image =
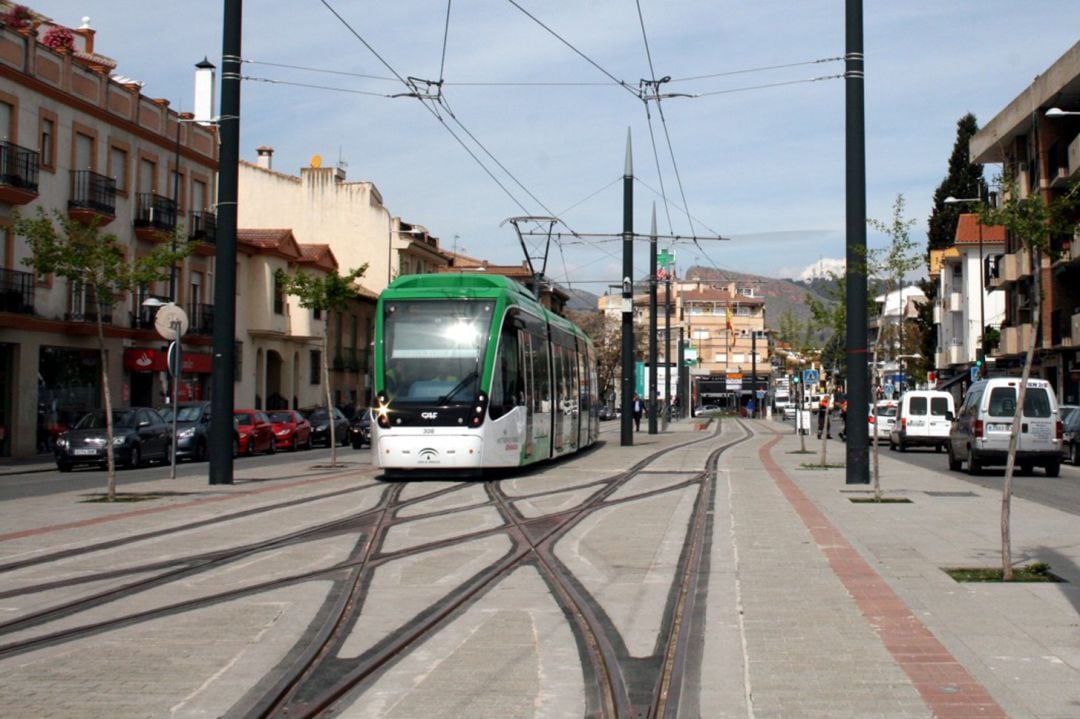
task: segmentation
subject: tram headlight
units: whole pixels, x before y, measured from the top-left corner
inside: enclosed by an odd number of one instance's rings
[[[380,427],[386,429],[390,427],[388,402],[389,404],[389,399],[384,393],[380,392],[377,396],[378,405],[374,410],[375,420]]]

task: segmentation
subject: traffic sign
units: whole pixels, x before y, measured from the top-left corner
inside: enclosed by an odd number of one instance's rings
[[[178,335],[182,336],[187,332],[189,324],[186,312],[180,307],[172,303],[168,303],[159,307],[155,319],[155,328],[161,337],[167,340],[176,340]]]
[[[981,371],[981,367],[977,365],[970,367],[970,379],[973,383],[979,379]]]
[[[819,377],[818,370],[814,369],[803,370],[802,377],[803,375],[803,383],[807,385],[816,385],[819,381]]]

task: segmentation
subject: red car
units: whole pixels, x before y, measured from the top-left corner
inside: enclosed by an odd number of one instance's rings
[[[311,426],[307,419],[295,410],[277,410],[269,413],[269,419],[271,423],[275,439],[276,448],[294,451],[300,448],[310,449],[312,447]]]
[[[259,452],[275,453],[276,449],[273,427],[265,411],[251,409],[236,409],[234,413],[234,420],[238,434],[238,450],[239,454],[253,455]]]

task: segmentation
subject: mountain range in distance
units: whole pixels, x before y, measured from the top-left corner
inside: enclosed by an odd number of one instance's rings
[[[764,298],[766,303],[766,328],[778,329],[779,319],[789,310],[800,323],[809,320],[810,314],[806,299],[807,293],[828,300],[827,288],[835,283],[832,276],[844,272],[845,261],[825,258],[818,261],[802,272],[798,278],[780,279],[712,267],[693,266],[682,273],[682,279],[712,283],[722,287],[733,281],[740,287],[752,286],[756,296]],[[595,312],[598,308],[598,296],[585,290],[569,289],[570,299],[567,305],[568,309],[584,312]]]

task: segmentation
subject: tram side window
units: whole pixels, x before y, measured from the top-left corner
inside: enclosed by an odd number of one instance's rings
[[[494,419],[501,417],[519,404],[523,404],[523,382],[522,371],[519,361],[519,353],[517,329],[508,322],[502,327],[490,395],[490,416]]]
[[[534,398],[534,412],[549,412],[551,408],[551,371],[548,352],[548,344],[545,338],[530,334],[529,336],[532,358]]]

